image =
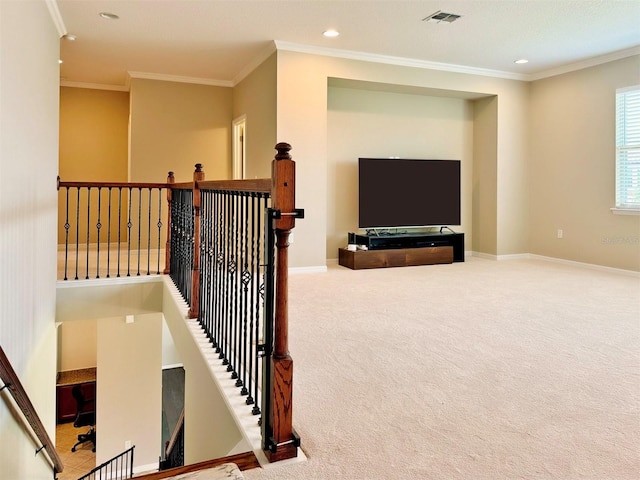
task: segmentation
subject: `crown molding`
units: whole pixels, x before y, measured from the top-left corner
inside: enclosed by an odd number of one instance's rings
[[[128,71],[129,79],[143,79],[165,81],[170,82],[185,83],[198,84],[223,87],[233,87],[234,83],[231,81],[210,79],[204,78],[172,75],[143,72]]]
[[[572,63],[538,73],[528,75],[528,80],[533,81],[551,77],[591,67],[617,60],[640,54],[640,46],[637,46],[607,54],[589,58],[582,61]]]
[[[126,92],[130,90],[128,86],[119,85],[97,84],[93,83],[81,82],[75,82],[71,81],[61,80],[59,85],[62,87],[80,88],[91,89],[103,90],[118,91],[122,91]]]
[[[236,86],[273,54],[273,53],[277,51],[277,46],[275,41],[271,41],[268,46],[261,52],[235,76],[232,82],[232,86]]]
[[[61,14],[56,0],[44,0],[47,6],[60,38],[68,33]]]
[[[515,80],[528,80],[527,75],[509,72],[452,64],[414,59],[409,58],[375,54],[355,51],[313,46],[277,40],[275,42],[277,50],[304,53],[369,62],[426,69],[468,74]]]

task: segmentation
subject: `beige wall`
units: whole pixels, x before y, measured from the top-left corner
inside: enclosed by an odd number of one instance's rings
[[[58,328],[58,371],[67,371],[93,367],[97,367],[97,322],[94,320],[86,320],[82,321],[71,321],[62,323]]]
[[[246,114],[246,128],[245,137],[246,147],[245,170],[245,178],[267,178],[271,176],[269,161],[273,159],[275,152],[274,147],[277,142],[276,133],[276,90],[277,68],[276,55],[275,53],[233,88],[233,119]]]
[[[60,121],[59,174],[62,181],[83,181],[126,182],[128,178],[128,146],[129,92],[122,92],[92,89],[60,87]],[[77,203],[77,192],[74,188],[69,190],[68,218],[66,205],[67,191],[63,187],[58,194],[58,244],[65,243],[65,220],[69,220],[70,225],[68,241],[74,245],[76,238],[75,222]],[[94,189],[91,201],[91,227],[89,231],[89,241],[94,244],[98,239],[97,220],[98,216],[97,199],[97,191]],[[107,221],[108,190],[104,190],[101,194],[101,222],[104,227],[100,233],[101,241],[106,241]],[[87,196],[83,190],[80,201],[82,218],[86,215]],[[80,242],[86,241],[85,221],[82,221],[78,234]],[[117,218],[114,214],[111,220],[112,232],[117,230]],[[117,206],[117,196],[114,190],[111,199],[113,204]],[[121,230],[125,232],[126,218],[121,218]]]
[[[161,375],[159,387],[156,383],[164,365],[182,363],[185,369],[185,407],[186,411],[185,452],[187,464],[251,450],[234,421],[208,364],[190,330],[190,322],[185,322],[186,308],[181,296],[174,297],[165,284],[172,281],[162,277],[124,280],[114,285],[97,284],[78,286],[78,282],[64,282],[59,285],[57,319],[61,323],[62,346],[60,364],[78,366],[80,357],[90,358],[92,348],[98,372],[98,462],[103,461],[124,450],[124,442],[130,439],[135,446],[135,466],[155,464],[160,453],[160,434],[157,429],[161,421]],[[134,315],[134,324],[125,323],[125,315]],[[85,341],[80,351],[75,341]],[[224,432],[212,437],[210,432]]]
[[[195,163],[203,164],[207,180],[229,179],[231,174],[231,128],[233,92],[232,88],[141,79],[131,79],[130,179],[134,182],[165,182],[169,171],[174,171],[177,182],[192,181]]]
[[[59,170],[61,179],[67,181],[107,181],[118,182],[127,181],[128,167],[128,141],[129,93],[125,92],[78,88],[60,87],[60,161]]]
[[[497,108],[498,100],[496,96],[492,96],[474,101],[474,129],[473,152],[474,162],[472,186],[472,230],[475,234],[472,241],[472,251],[481,252],[491,255],[497,255],[497,135],[498,131],[497,116]]]
[[[56,331],[55,327],[56,277],[56,191],[55,180],[58,170],[59,38],[45,1],[15,2],[1,1],[0,6],[0,39],[1,51],[0,84],[0,168],[2,183],[0,196],[0,343],[23,385],[51,438],[55,439]],[[53,471],[45,453],[34,454],[36,446],[21,416],[13,407],[9,396],[4,391],[0,403],[0,456],[0,479],[51,480]]]
[[[529,177],[531,210],[530,253],[629,270],[640,270],[640,216],[613,215],[609,208],[614,207],[615,127],[615,92],[617,88],[638,84],[640,80],[640,56],[636,56],[546,79],[533,82],[531,97],[531,164]],[[564,238],[557,239],[557,229],[562,229]]]
[[[333,256],[326,251],[326,235],[330,212],[328,212],[327,175],[329,153],[327,149],[327,87],[329,79],[334,78],[375,82],[412,88],[419,87],[446,91],[449,96],[468,95],[476,98],[489,95],[497,96],[497,114],[496,157],[496,196],[498,203],[494,212],[481,213],[495,217],[495,230],[482,229],[473,236],[486,235],[489,240],[474,238],[477,245],[496,244],[496,255],[528,252],[527,216],[528,210],[528,198],[525,174],[528,160],[527,148],[529,131],[526,113],[529,99],[529,85],[525,82],[473,75],[380,64],[312,55],[295,52],[279,51],[277,96],[278,114],[278,138],[293,144],[292,154],[297,162],[298,184],[297,206],[305,209],[306,219],[297,222],[295,234],[296,244],[290,251],[291,266],[301,267],[325,265],[326,256]]]
[[[471,176],[473,168],[473,102],[464,99],[346,88],[330,87],[328,91],[327,162],[327,258],[337,258],[338,248],[346,245],[348,232],[358,232],[358,157],[391,157],[437,159],[456,159],[462,161],[461,183],[462,191],[462,226],[457,230],[465,232],[467,245],[471,245],[472,232],[471,223]]]
[[[134,457],[134,470],[140,471],[142,466],[147,470],[156,466],[160,454],[162,407],[162,313],[135,315],[133,323],[126,323],[124,317],[98,319],[97,380],[96,425],[97,437],[96,464],[100,464],[123,452],[126,447],[124,443],[130,441],[135,446]]]

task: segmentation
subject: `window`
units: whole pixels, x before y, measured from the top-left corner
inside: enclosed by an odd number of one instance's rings
[[[618,213],[640,213],[640,85],[616,90],[616,205],[614,211]]]

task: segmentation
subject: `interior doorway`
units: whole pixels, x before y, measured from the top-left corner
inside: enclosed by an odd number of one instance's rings
[[[232,137],[233,145],[232,144],[233,152],[233,158],[232,179],[245,179],[245,158],[246,150],[245,146],[246,140],[246,115],[242,115],[232,121],[233,129],[233,139]]]

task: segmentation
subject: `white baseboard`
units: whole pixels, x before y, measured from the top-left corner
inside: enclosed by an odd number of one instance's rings
[[[159,467],[158,463],[153,464],[141,465],[133,468],[133,471],[134,475],[152,473],[157,472],[159,471]]]
[[[480,252],[473,251],[469,254],[465,252],[465,258],[472,257],[481,258],[491,260],[498,260],[498,256],[496,255]]]
[[[482,258],[490,260],[498,261],[505,260],[516,260],[529,259],[530,257],[529,253],[519,254],[497,255],[480,252],[473,251],[469,253],[465,253],[465,257],[471,257]]]
[[[605,272],[618,274],[640,278],[640,272],[629,270],[610,267],[606,266],[575,261],[527,253],[521,254],[499,255],[488,254],[475,251],[471,253],[473,257],[481,258],[498,261],[507,260],[520,260],[533,259],[540,260],[594,270]]]
[[[594,270],[605,272],[618,274],[640,278],[640,272],[629,270],[610,267],[594,264],[586,263],[551,257],[533,254],[528,254],[528,258],[541,260],[584,268]]]

